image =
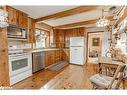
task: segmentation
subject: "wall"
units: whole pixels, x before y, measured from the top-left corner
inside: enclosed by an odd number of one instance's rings
[[[8,64],[8,44],[7,37],[7,33],[6,29],[2,29],[4,30],[0,30],[0,87],[3,86],[8,86],[9,84],[9,77]]]

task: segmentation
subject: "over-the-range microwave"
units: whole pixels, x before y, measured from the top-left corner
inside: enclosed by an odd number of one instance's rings
[[[8,38],[12,38],[21,39],[27,39],[27,29],[18,27],[16,26],[8,26],[7,29]]]

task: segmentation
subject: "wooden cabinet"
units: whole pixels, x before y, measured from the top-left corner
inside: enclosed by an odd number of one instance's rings
[[[17,11],[17,17],[18,15],[17,20],[18,24],[16,24],[20,27],[24,28],[28,28],[28,15],[20,11]]]
[[[82,26],[81,28],[77,28],[64,30],[65,34],[66,34],[65,37],[67,36],[68,37],[72,37],[85,36],[86,34],[85,35],[85,30]]]
[[[58,51],[55,51],[55,63],[56,63],[60,61],[61,61],[60,52],[60,50],[56,50]]]
[[[13,25],[17,25],[18,23],[18,14],[17,10],[14,9],[14,8],[7,6],[7,9],[6,7],[8,14],[8,20],[9,24]]]
[[[69,49],[63,49],[62,52],[62,60],[69,62],[70,56],[69,58],[70,54]]]
[[[22,25],[21,26],[25,28],[28,28],[28,15],[24,13],[22,15],[23,22],[22,20]]]
[[[86,33],[84,27],[79,28],[67,29],[65,29],[61,30],[63,29],[54,29],[53,34],[54,32],[54,43],[57,48],[62,48],[70,46],[69,45],[70,37],[86,37]]]
[[[45,54],[45,65],[46,67],[59,62],[61,61],[65,61],[69,62],[69,50],[55,50],[51,51],[46,51]]]
[[[54,43],[57,48],[64,48],[65,46],[65,32],[59,29],[55,29],[53,32],[54,36]]]
[[[18,26],[22,28],[27,28],[28,26],[28,15],[25,13],[15,9],[9,6],[7,6],[7,9],[6,7],[8,14],[8,21],[10,25],[13,25]]]
[[[45,54],[45,65],[46,67],[55,63],[55,59],[54,61],[55,56],[55,52],[53,51],[46,51]]]
[[[31,43],[35,43],[36,42],[35,39],[35,20],[31,18],[28,18],[28,42]]]

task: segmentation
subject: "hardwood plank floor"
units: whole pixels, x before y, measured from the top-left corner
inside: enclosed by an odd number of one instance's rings
[[[61,70],[57,72],[55,72],[47,70],[43,70],[36,73],[32,76],[12,86],[14,90],[15,89],[41,89],[39,88],[46,89],[68,89],[66,88],[71,89],[69,88],[73,89],[77,89],[75,88],[79,89],[84,87],[84,89],[88,88],[92,88],[91,87],[90,83],[87,83],[88,80],[89,82],[89,78],[94,72],[92,71],[96,71],[96,67],[91,64],[90,63],[90,67],[88,63],[88,65],[82,66],[73,65],[69,65],[64,68]],[[73,83],[73,87],[72,85]],[[63,80],[60,80],[61,79]],[[59,85],[60,84],[62,85]],[[83,87],[80,87],[81,86]]]
[[[97,71],[97,66],[98,65],[94,64],[87,63],[87,65],[81,66],[75,65],[71,65],[71,64],[67,66],[61,70],[57,72],[47,70],[43,70],[36,73],[32,76],[12,86],[14,90],[15,89],[92,89],[92,86],[89,80],[90,76],[96,73],[97,73],[98,69]]]

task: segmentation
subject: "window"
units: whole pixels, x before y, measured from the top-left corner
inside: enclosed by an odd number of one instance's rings
[[[121,33],[118,40],[117,41],[116,47],[121,49],[123,52],[127,52],[127,44],[126,46],[127,41],[127,37],[126,33]]]
[[[116,48],[120,48],[122,52],[125,52],[123,53],[127,52],[127,30],[126,30],[120,34],[119,35],[118,39],[119,38],[117,41]],[[127,17],[122,21],[124,22],[120,22],[122,23],[118,26],[120,31],[121,30],[123,29],[124,30],[127,24]],[[117,31],[116,30],[116,32],[117,32]]]
[[[44,31],[40,29],[36,29],[35,35],[36,37],[36,48],[45,48],[46,40],[46,38],[45,31]]]

